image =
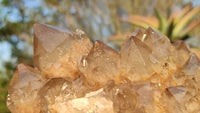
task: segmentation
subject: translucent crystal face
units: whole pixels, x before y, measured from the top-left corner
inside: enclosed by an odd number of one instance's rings
[[[191,52],[189,47],[181,40],[171,44],[167,37],[162,35],[152,28],[144,29],[139,29],[130,36],[124,43],[119,52],[111,48],[102,42],[97,40],[94,44],[89,40],[84,32],[78,29],[74,32],[54,26],[43,24],[34,24],[34,63],[35,67],[33,68],[23,64],[18,65],[11,81],[7,99],[7,105],[12,113],[198,113],[200,109],[200,63],[199,59],[195,54]]]
[[[94,44],[93,48],[91,49],[89,54],[86,57],[82,58],[81,63],[80,61],[79,68],[80,70],[88,79],[93,80],[88,82],[92,84],[93,85],[99,85],[106,84],[107,80],[111,79],[115,79],[119,74],[119,72],[120,66],[119,68],[120,62],[120,57],[119,53],[115,50],[111,48],[103,43],[99,41],[96,41]]]
[[[129,79],[135,81],[133,80],[138,80],[146,78],[150,76],[153,72],[154,71],[152,66],[153,62],[150,59],[150,57],[154,58],[156,63],[157,59],[152,55],[152,51],[147,45],[137,38],[133,36],[125,42],[125,43],[122,47],[120,52],[121,58],[120,56],[121,64],[121,68],[124,72],[124,76],[125,74]]]
[[[39,72],[30,67],[23,64],[19,64],[17,67],[16,71],[14,74],[12,79],[10,83],[10,88],[8,92],[9,93],[7,99],[7,105],[11,112],[16,113],[36,113],[41,111],[37,108],[40,107],[39,101],[38,94],[37,94],[40,88],[44,85],[46,81],[45,80]]]
[[[47,77],[55,78],[60,77],[73,77],[78,71],[77,63],[80,57],[84,55],[87,55],[92,46],[92,42],[88,39],[84,33],[84,32],[79,33],[81,32],[79,30],[75,32],[70,32],[67,30],[60,28],[48,25],[42,24],[35,24],[34,27],[34,62],[35,66],[39,68],[39,70],[43,72]]]

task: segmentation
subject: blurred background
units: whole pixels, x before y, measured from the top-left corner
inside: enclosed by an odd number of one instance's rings
[[[139,27],[145,28],[152,27],[170,38],[171,42],[173,42],[178,39],[183,40],[192,47],[198,50],[200,47],[200,0],[125,0],[55,0],[0,0],[0,113],[4,113],[9,112],[6,106],[6,98],[9,82],[13,74],[18,63],[24,63],[29,65],[33,65],[32,59],[33,57],[33,24],[39,22],[54,25],[72,30],[79,29],[83,30],[92,41],[100,40],[114,48],[119,50],[121,44],[124,39]]]

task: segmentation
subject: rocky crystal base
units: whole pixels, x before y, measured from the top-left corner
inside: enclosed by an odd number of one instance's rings
[[[111,48],[100,41],[96,41],[94,44],[88,39],[83,31],[79,30],[75,32],[71,32],[67,30],[53,26],[42,24],[34,24],[34,63],[35,67],[33,68],[24,64],[19,64],[11,81],[7,99],[7,105],[12,113],[196,113],[200,112],[200,62],[197,56],[191,52],[189,48],[185,43],[181,41],[171,44],[167,37],[163,36],[152,28],[148,28],[147,30],[139,29],[130,36],[124,43],[119,52]]]

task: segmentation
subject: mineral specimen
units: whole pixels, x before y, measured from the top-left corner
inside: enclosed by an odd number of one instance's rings
[[[147,30],[143,29],[139,29],[130,36],[124,43],[121,48],[120,52],[116,51],[100,41],[97,41],[93,44],[87,37],[83,31],[79,30],[72,32],[68,30],[45,24],[34,24],[34,63],[35,67],[33,68],[23,64],[19,64],[10,83],[7,100],[7,105],[12,113],[196,113],[200,112],[200,62],[196,54],[191,52],[189,47],[181,40],[171,44],[167,37],[162,35],[150,27]]]

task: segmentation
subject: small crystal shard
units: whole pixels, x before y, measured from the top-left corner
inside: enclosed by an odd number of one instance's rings
[[[181,66],[185,65],[184,64],[188,59],[190,55],[190,50],[188,46],[182,41],[176,41],[174,44],[176,50],[175,55],[176,53],[176,59],[177,65]]]
[[[167,37],[163,36],[151,27],[146,30],[144,29],[139,29],[135,32],[126,40],[119,53],[100,41],[96,41],[93,45],[82,30],[78,29],[74,32],[67,31],[68,30],[45,24],[34,24],[34,68],[21,64],[18,65],[16,70],[10,83],[7,99],[7,106],[12,113],[198,113],[200,109],[200,62],[198,56],[190,51],[190,48],[182,41],[178,41],[173,44],[171,44]]]
[[[192,53],[188,61],[186,62],[185,67],[185,71],[186,75],[193,75],[194,77],[197,68],[200,67],[200,62],[198,57],[193,53],[193,55]]]
[[[171,87],[167,88],[167,89],[174,98],[180,103],[182,100],[182,99],[185,95],[187,91],[187,89],[185,87],[181,86],[174,86],[176,87]]]

